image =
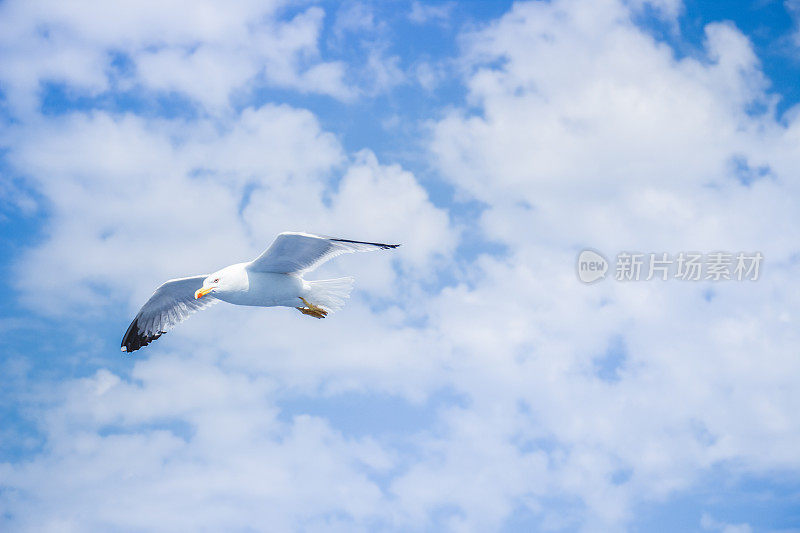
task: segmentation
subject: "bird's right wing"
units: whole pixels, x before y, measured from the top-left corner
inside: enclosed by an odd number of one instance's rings
[[[154,293],[137,314],[123,337],[121,351],[133,352],[155,340],[197,311],[210,306],[218,301],[210,294],[201,299],[195,299],[194,294],[196,290],[200,289],[206,276],[202,275],[170,280],[158,287]]]
[[[326,237],[307,233],[285,232],[278,235],[269,248],[247,266],[248,270],[260,272],[287,273],[298,273],[312,270],[332,258],[345,253],[397,248],[399,244],[385,244]]]

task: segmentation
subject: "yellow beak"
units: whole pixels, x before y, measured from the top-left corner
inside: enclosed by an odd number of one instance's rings
[[[205,287],[200,289],[195,292],[195,299],[198,299],[206,295],[211,292],[213,288],[211,287]]]

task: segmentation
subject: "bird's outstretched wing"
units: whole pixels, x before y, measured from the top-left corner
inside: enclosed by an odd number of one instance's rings
[[[298,232],[285,232],[278,235],[269,248],[247,266],[247,270],[262,272],[285,273],[297,273],[311,271],[332,258],[345,253],[397,248],[399,244],[384,244],[333,238]]]
[[[155,340],[197,311],[210,306],[218,301],[211,294],[201,299],[194,299],[195,290],[200,290],[206,275],[195,276],[170,280],[159,286],[151,297],[140,310],[130,325],[123,338],[121,346],[122,351],[133,352]]]

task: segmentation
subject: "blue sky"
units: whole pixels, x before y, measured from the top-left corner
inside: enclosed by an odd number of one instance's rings
[[[791,1],[683,2],[676,0],[512,2],[274,2],[121,3],[114,8],[41,2],[0,2],[0,256],[6,280],[0,323],[0,517],[4,530],[215,530],[800,531],[800,404],[798,359],[797,202],[800,5]],[[260,254],[277,232],[301,230],[403,244],[397,253],[341,257],[314,276],[353,274],[358,284],[349,305],[326,321],[312,321],[287,310],[215,306],[130,357],[119,353],[119,340],[139,306],[164,279],[206,272]],[[766,259],[758,282],[578,282],[574,273],[576,253],[587,246],[604,252],[761,251]]]

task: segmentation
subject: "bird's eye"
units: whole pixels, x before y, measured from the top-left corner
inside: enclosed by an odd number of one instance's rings
[[[219,283],[219,278],[215,278],[217,279],[214,279],[213,283]]]

